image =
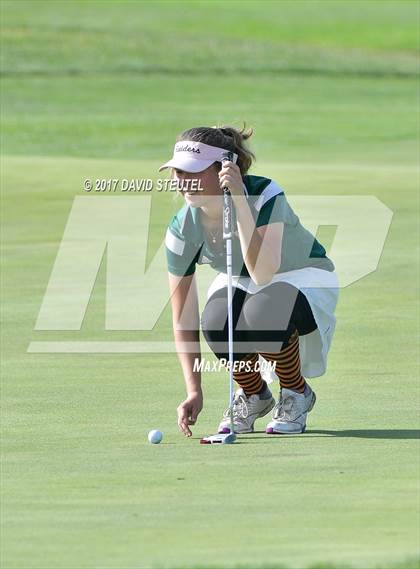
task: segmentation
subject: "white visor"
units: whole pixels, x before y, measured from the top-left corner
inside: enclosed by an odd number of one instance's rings
[[[200,172],[206,169],[212,164],[216,162],[222,162],[223,159],[226,159],[226,155],[229,151],[225,149],[205,144],[200,142],[190,141],[178,141],[175,145],[172,159],[162,165],[159,169],[159,172],[166,168],[175,168],[187,172],[195,173]],[[233,157],[232,162],[236,163],[238,157],[236,153],[231,153]]]

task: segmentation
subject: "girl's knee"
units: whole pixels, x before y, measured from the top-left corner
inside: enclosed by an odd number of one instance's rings
[[[244,318],[250,328],[258,330],[285,330],[288,326],[292,315],[298,292],[296,288],[286,283],[276,283],[264,289],[260,292],[250,296],[247,300],[244,307]]]
[[[215,330],[219,331],[224,329],[227,319],[227,313],[226,300],[222,298],[216,298],[208,301],[202,313],[201,318],[201,326],[204,331],[211,331]]]

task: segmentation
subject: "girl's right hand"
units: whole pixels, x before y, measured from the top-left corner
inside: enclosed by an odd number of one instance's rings
[[[188,425],[194,425],[197,419],[198,415],[201,411],[203,406],[203,397],[202,392],[196,392],[191,394],[182,402],[180,404],[177,409],[178,417],[178,425],[181,431],[188,437],[192,436],[192,433]]]

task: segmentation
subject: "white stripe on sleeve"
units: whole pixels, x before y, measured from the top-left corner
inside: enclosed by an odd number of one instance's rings
[[[168,249],[174,253],[181,256],[183,253],[185,245],[185,242],[171,232],[168,227],[165,238],[165,244]]]
[[[255,210],[259,211],[267,201],[276,195],[284,192],[274,181],[271,181],[261,194],[254,204]]]

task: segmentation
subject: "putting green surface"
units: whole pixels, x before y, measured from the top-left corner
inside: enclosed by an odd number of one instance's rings
[[[416,21],[419,6],[413,2],[268,2],[186,4],[115,2],[17,2],[2,2],[2,182],[3,204],[2,265],[2,565],[5,569],[282,568],[337,567],[415,569],[419,556],[418,417],[418,177]],[[394,213],[377,270],[340,291],[336,330],[326,375],[310,382],[318,397],[304,436],[271,438],[263,434],[265,420],[257,421],[255,434],[242,436],[234,446],[199,446],[199,437],[214,433],[228,397],[226,373],[204,373],[205,406],[190,440],[177,431],[176,407],[184,395],[182,374],[175,353],[32,353],[29,346],[49,342],[171,342],[171,317],[167,298],[152,331],[105,331],[107,259],[104,255],[81,330],[35,330],[36,321],[74,200],[88,197],[82,186],[86,178],[157,178],[156,167],[168,158],[176,133],[193,125],[245,120],[256,128],[254,147],[258,160],[253,171],[276,179],[290,196],[374,196]],[[158,253],[169,218],[181,205],[171,194],[152,192],[148,241],[144,244],[148,266]],[[161,300],[157,286],[138,291],[146,307]],[[161,445],[149,445],[146,432],[157,427],[165,433]],[[325,226],[319,230],[328,249],[334,234]],[[155,285],[166,282],[164,265]],[[112,196],[88,194],[92,199],[105,200]],[[132,194],[125,199],[146,199],[146,195]]]

